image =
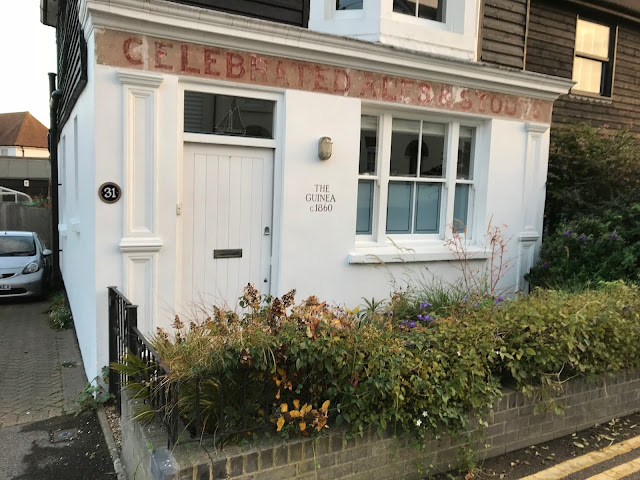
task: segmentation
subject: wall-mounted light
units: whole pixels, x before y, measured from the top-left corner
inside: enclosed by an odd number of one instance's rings
[[[318,157],[322,160],[327,160],[331,157],[332,153],[332,145],[333,143],[330,137],[326,137],[319,138],[318,147]]]

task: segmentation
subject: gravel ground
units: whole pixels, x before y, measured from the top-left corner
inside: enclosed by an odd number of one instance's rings
[[[115,405],[106,405],[105,408],[106,417],[114,439],[118,453],[120,455],[122,448],[122,441],[121,432],[120,417],[116,409]]]

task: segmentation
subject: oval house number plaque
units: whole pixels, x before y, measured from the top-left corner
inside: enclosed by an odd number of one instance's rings
[[[121,195],[121,188],[116,184],[112,182],[106,182],[99,187],[99,195],[102,201],[109,204],[116,203],[120,199]]]

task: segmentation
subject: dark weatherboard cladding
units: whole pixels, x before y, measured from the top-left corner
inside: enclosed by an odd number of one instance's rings
[[[221,11],[228,13],[252,17],[303,27],[307,27],[309,18],[309,6],[310,0],[198,0],[171,0],[177,3]]]
[[[78,13],[78,2],[73,0],[60,0],[58,13],[56,33],[57,37],[57,43],[58,69],[57,88],[63,92],[58,112],[58,125],[60,129],[65,124],[79,96],[87,83],[87,47],[83,32],[80,25]]]
[[[481,48],[481,59],[487,62],[520,69],[524,67],[526,23],[528,4],[527,0],[486,0],[483,7],[482,37]]]

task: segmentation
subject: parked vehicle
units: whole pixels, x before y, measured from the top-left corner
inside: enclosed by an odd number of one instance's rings
[[[41,296],[51,275],[51,258],[52,250],[46,249],[36,232],[10,231],[0,231],[0,298],[8,297]]]

